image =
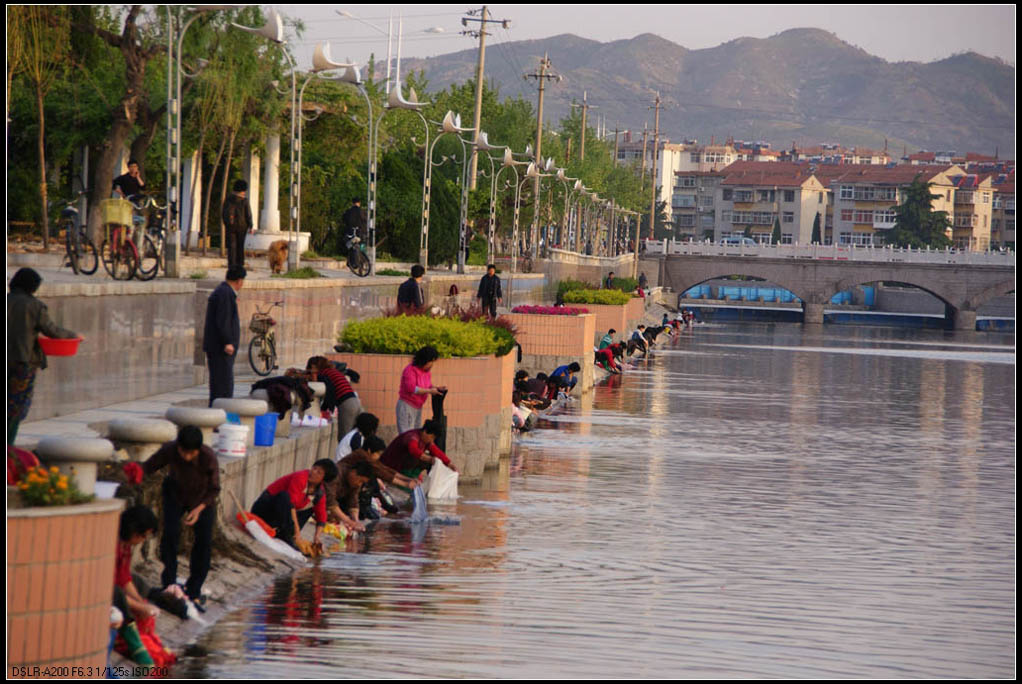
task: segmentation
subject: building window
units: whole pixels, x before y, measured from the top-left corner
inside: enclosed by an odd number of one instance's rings
[[[782,219],[783,223],[794,223],[794,212],[783,212]]]
[[[775,201],[775,191],[771,190],[758,190],[758,201],[762,202]]]
[[[700,154],[698,153],[690,153],[690,163],[694,163],[698,164],[700,160]]]
[[[737,190],[734,194],[734,202],[743,202],[747,203],[752,202],[754,198],[754,194],[752,190]]]
[[[722,201],[731,201],[733,197],[733,193],[732,189],[726,188],[722,190]]]
[[[818,204],[822,204],[824,199],[824,191],[823,193],[822,191],[818,193]]]
[[[793,244],[793,234],[782,234],[781,239],[781,244]]]
[[[721,215],[722,223],[726,224],[730,224],[732,221],[732,210],[722,210]]]
[[[852,221],[853,215],[853,210],[849,209],[842,209],[840,216],[841,221],[848,222]]]
[[[688,188],[696,186],[696,181],[695,177],[679,177],[679,183],[680,187],[684,187]]]
[[[784,190],[784,201],[790,203],[795,201],[795,190]]]
[[[988,193],[982,193],[982,202],[985,203],[990,203],[990,194]]]
[[[853,199],[854,193],[854,187],[850,186],[842,185],[840,188],[840,200],[849,200]]]
[[[856,210],[854,213],[854,223],[861,224],[872,224],[874,213],[872,210]]]

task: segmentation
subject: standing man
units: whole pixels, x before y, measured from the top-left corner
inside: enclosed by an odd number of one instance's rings
[[[114,197],[120,196],[121,198],[128,199],[143,192],[145,188],[144,180],[141,178],[139,165],[137,160],[131,159],[128,163],[128,172],[114,179],[113,186],[113,193]]]
[[[222,219],[224,223],[229,267],[235,265],[243,267],[245,255],[244,251],[246,235],[255,230],[250,205],[246,198],[247,192],[247,181],[238,178],[233,185],[233,191],[224,204],[222,210]]]
[[[496,318],[496,312],[497,302],[502,303],[502,294],[500,277],[496,275],[496,268],[494,264],[487,265],[487,274],[481,278],[477,295],[477,297],[481,302],[483,310],[492,318]]]
[[[164,588],[177,583],[177,557],[182,523],[194,528],[194,538],[190,556],[189,577],[184,588],[187,596],[203,611],[206,603],[201,590],[210,568],[213,524],[216,518],[216,504],[220,489],[218,460],[211,448],[204,445],[202,431],[196,426],[184,426],[179,430],[177,440],[165,444],[143,464],[144,474],[150,475],[169,465],[169,471],[163,482],[162,489],[163,531],[160,544],[160,556],[164,566],[161,581]]]
[[[209,295],[204,330],[203,349],[206,353],[209,371],[210,385],[209,407],[214,400],[221,397],[232,398],[234,387],[233,370],[237,350],[240,344],[240,323],[237,302],[237,293],[243,286],[247,274],[243,266],[234,265],[228,268],[225,280]]]
[[[426,270],[419,264],[414,264],[411,269],[411,277],[400,286],[398,291],[397,302],[398,307],[403,310],[408,309],[418,310],[424,308],[424,299],[420,284]]]
[[[353,239],[361,236],[364,231],[364,223],[360,197],[354,197],[352,200],[352,206],[344,213],[342,218],[344,225],[343,243],[344,251],[348,256],[348,264],[353,263],[354,255],[354,251],[357,249]]]

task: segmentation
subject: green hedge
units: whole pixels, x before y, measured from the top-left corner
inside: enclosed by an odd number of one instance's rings
[[[598,286],[583,281],[567,279],[558,282],[557,289],[558,296],[562,296],[570,291],[581,290],[598,289]]]
[[[431,345],[437,349],[441,358],[482,356],[489,355],[504,356],[515,347],[515,339],[509,330],[488,325],[479,321],[465,322],[449,319],[437,319],[425,316],[397,316],[349,322],[338,339],[357,353],[374,353],[412,355],[424,346]]]
[[[614,282],[613,289],[629,293],[634,292],[638,287],[638,280],[633,278],[623,277],[615,277]]]
[[[600,305],[626,305],[632,298],[630,294],[616,290],[572,290],[565,293],[564,298],[565,303],[573,304],[576,303]]]

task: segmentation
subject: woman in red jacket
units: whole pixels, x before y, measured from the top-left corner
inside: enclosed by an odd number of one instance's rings
[[[253,505],[252,512],[277,531],[277,537],[297,548],[296,538],[309,518],[315,516],[316,528],[313,543],[319,542],[322,528],[327,523],[326,494],[323,484],[332,482],[338,475],[337,465],[331,459],[319,459],[310,469],[298,471],[282,477],[270,484]]]

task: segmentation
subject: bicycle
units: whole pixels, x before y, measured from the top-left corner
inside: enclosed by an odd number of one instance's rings
[[[92,275],[98,268],[98,254],[94,245],[88,236],[84,226],[79,221],[79,212],[75,204],[81,197],[86,195],[88,191],[80,191],[74,199],[68,200],[60,215],[58,227],[65,232],[65,254],[69,264],[75,274]]]
[[[365,253],[365,247],[358,236],[355,236],[349,244],[349,251],[347,259],[347,266],[357,277],[365,277],[369,275],[371,270],[371,265],[368,258]]]
[[[129,229],[133,222],[132,202],[121,199],[107,199],[100,202],[103,217],[104,237],[100,250],[100,257],[108,274],[116,280],[129,280],[135,275],[138,264],[138,252]]]
[[[284,305],[282,301],[272,303],[266,311],[261,311],[256,306],[256,311],[250,320],[249,330],[255,334],[249,344],[248,355],[250,366],[257,375],[266,377],[277,367],[277,353],[275,343],[275,329],[276,321],[270,316],[270,312],[275,307]]]
[[[140,248],[138,265],[136,276],[139,280],[146,281],[155,278],[161,268],[165,268],[164,259],[166,242],[164,229],[166,214],[166,205],[160,205],[153,196],[137,196],[131,200],[136,210],[144,213],[144,231],[136,222],[136,243]]]

